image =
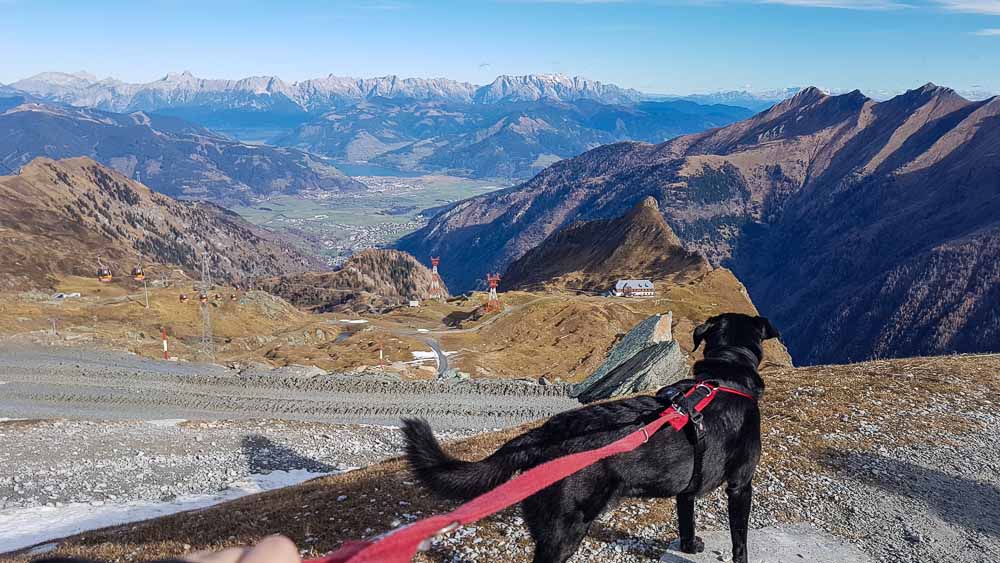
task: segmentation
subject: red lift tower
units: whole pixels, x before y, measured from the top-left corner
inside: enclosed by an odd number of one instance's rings
[[[498,274],[491,274],[487,273],[487,281],[489,285],[489,298],[485,310],[487,313],[498,312],[503,308],[497,294],[497,288],[502,276]]]
[[[432,277],[430,293],[430,299],[441,299],[444,297],[442,287],[442,282],[438,270],[438,266],[440,262],[440,257],[431,257],[432,269]]]

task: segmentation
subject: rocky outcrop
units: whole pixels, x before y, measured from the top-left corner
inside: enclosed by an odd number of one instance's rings
[[[649,391],[671,384],[687,376],[688,368],[685,356],[677,342],[673,340],[671,331],[672,313],[664,315],[655,315],[638,324],[613,347],[606,360],[596,371],[572,389],[571,395],[584,403]]]
[[[712,267],[704,256],[686,249],[664,220],[654,198],[647,198],[620,218],[576,223],[558,231],[512,264],[503,277],[501,286],[502,290],[533,290],[553,288],[558,289],[566,288],[598,292],[607,291],[619,279],[647,279],[657,282],[681,283],[710,271]]]
[[[684,355],[676,341],[658,343],[645,348],[582,392],[573,391],[580,402],[585,403],[650,391],[669,385],[687,377],[688,367]]]
[[[431,270],[405,252],[387,249],[369,249],[351,257],[338,270],[331,272],[307,272],[266,279],[260,282],[261,287],[269,292],[282,297],[297,306],[317,312],[324,312],[347,306],[357,310],[376,309],[404,304],[412,299],[423,300],[431,298],[433,276]],[[442,290],[447,296],[447,289],[442,286]]]

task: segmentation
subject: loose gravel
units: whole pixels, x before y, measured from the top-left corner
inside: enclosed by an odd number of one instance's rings
[[[0,424],[0,509],[46,506],[55,507],[71,503],[98,505],[136,501],[171,502],[180,497],[216,493],[271,471],[305,470],[314,473],[333,473],[368,465],[399,454],[402,448],[402,436],[396,428],[355,425],[341,425],[275,420],[219,421],[152,420],[148,421],[10,420]],[[444,440],[469,436],[473,431],[442,432]]]

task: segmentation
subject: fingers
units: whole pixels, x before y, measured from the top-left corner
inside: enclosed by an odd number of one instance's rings
[[[240,557],[237,563],[300,563],[301,560],[298,549],[292,541],[283,536],[276,535],[265,538],[255,546]]]

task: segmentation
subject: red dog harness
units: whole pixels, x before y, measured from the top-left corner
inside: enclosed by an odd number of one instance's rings
[[[410,561],[419,549],[428,547],[430,538],[452,531],[460,526],[470,524],[520,502],[541,490],[605,458],[637,449],[664,426],[668,424],[678,431],[682,430],[693,417],[675,404],[662,412],[657,419],[622,438],[603,447],[557,458],[530,469],[492,490],[477,497],[447,513],[428,517],[370,540],[346,542],[340,549],[321,558],[310,560],[303,563],[405,563]],[[756,400],[750,393],[708,382],[697,382],[683,396],[688,399],[701,389],[708,394],[694,405],[695,419],[711,403],[720,392]]]

